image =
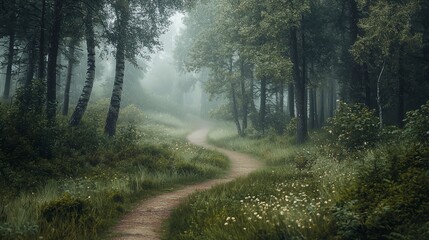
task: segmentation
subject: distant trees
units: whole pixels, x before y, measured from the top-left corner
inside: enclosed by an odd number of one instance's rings
[[[409,91],[426,92],[429,85],[422,80],[427,79],[428,39],[421,36],[428,36],[428,22],[422,10],[428,8],[428,4],[420,1],[359,1],[355,0],[341,1],[336,0],[318,1],[290,1],[223,0],[214,2],[201,2],[189,12],[185,21],[187,27],[183,31],[179,42],[187,44],[188,54],[181,62],[191,71],[199,71],[209,69],[210,76],[205,88],[211,95],[225,96],[228,100],[227,105],[217,111],[234,121],[239,135],[245,135],[248,117],[255,129],[264,134],[268,128],[273,128],[281,135],[289,118],[297,117],[296,139],[299,144],[305,142],[307,134],[307,127],[314,128],[322,126],[326,118],[333,115],[338,97],[347,102],[361,102],[372,108],[376,107],[377,91],[388,99],[383,99],[381,111],[386,111],[385,122],[402,126],[404,111],[420,106],[422,102],[417,97],[405,92]],[[390,62],[382,78],[388,76],[392,81],[396,78],[397,84],[381,84],[379,90],[376,85],[382,63]],[[391,117],[395,104],[397,108],[397,120],[393,122]],[[429,97],[419,94],[423,101]],[[420,91],[416,84],[425,89]],[[412,78],[408,82],[405,76]]]
[[[87,51],[87,66],[86,77],[82,93],[74,110],[69,122],[70,126],[79,125],[85,112],[91,95],[95,77],[95,69],[96,47],[100,43],[107,48],[113,47],[116,60],[116,72],[111,101],[106,120],[105,132],[110,136],[114,136],[119,112],[126,60],[137,66],[137,57],[146,58],[160,46],[158,39],[169,24],[169,17],[178,10],[190,5],[193,1],[179,0],[145,1],[139,0],[93,0],[85,1],[55,0],[28,1],[4,0],[0,2],[0,42],[6,44],[5,53],[1,62],[5,67],[6,71],[3,99],[9,100],[11,96],[11,86],[15,79],[21,91],[19,98],[22,111],[32,111],[36,109],[38,114],[45,114],[49,125],[55,124],[57,110],[59,90],[57,76],[61,76],[61,68],[58,63],[57,58],[64,54],[68,58],[67,76],[64,88],[63,115],[67,115],[70,102],[70,91],[76,55],[76,48],[80,46],[82,39],[85,39]],[[43,95],[32,93],[33,84],[39,86],[44,93]],[[22,77],[22,69],[26,70],[25,77]],[[37,103],[38,107],[34,108],[33,103]]]

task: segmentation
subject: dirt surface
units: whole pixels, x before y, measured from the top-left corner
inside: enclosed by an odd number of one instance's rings
[[[191,133],[187,138],[189,142],[207,148],[214,149],[226,155],[231,160],[231,168],[228,174],[221,178],[208,181],[193,185],[188,186],[182,189],[159,195],[141,202],[134,210],[126,215],[113,230],[115,236],[114,240],[157,240],[161,239],[162,232],[161,228],[163,223],[167,220],[172,210],[185,198],[194,192],[209,189],[215,185],[228,182],[238,177],[243,176],[261,167],[262,164],[248,155],[215,147],[207,144],[206,139],[209,129],[207,126]]]

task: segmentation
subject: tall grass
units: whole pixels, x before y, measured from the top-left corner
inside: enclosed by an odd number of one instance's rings
[[[271,135],[263,137],[253,137],[239,138],[232,130],[233,126],[222,125],[209,133],[209,141],[213,144],[230,149],[248,153],[267,163],[268,167],[264,170],[238,180],[202,193],[194,194],[174,211],[168,225],[168,232],[164,239],[320,239],[327,238],[331,230],[332,208],[340,198],[341,192],[355,177],[355,170],[359,164],[355,162],[346,162],[340,163],[323,155],[319,154],[314,142],[310,142],[304,146],[295,146],[289,137]]]
[[[188,144],[185,139],[186,133],[192,130],[184,121],[171,115],[155,113],[143,113],[137,109],[127,109],[121,124],[130,124],[129,120],[138,113],[140,122],[137,126],[140,134],[131,148],[123,153],[114,152],[108,149],[104,152],[98,152],[90,156],[78,156],[79,161],[84,161],[83,166],[87,169],[76,177],[72,177],[52,180],[31,191],[22,191],[19,196],[2,201],[0,207],[0,239],[105,239],[108,229],[122,215],[133,206],[136,201],[173,187],[215,177],[225,173],[229,165],[228,160],[221,154]],[[116,139],[119,143],[114,144],[122,144],[120,139]]]

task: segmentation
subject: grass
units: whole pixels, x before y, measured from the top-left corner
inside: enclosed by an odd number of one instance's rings
[[[105,152],[99,152],[89,156],[77,156],[76,161],[87,169],[76,176],[53,179],[28,191],[23,191],[18,195],[12,198],[2,199],[0,209],[0,238],[5,240],[12,239],[103,239],[108,238],[108,229],[127,211],[139,200],[187,184],[218,176],[224,174],[229,166],[228,160],[219,153],[191,145],[185,139],[186,134],[192,130],[183,120],[167,114],[153,113],[142,113],[138,108],[125,108],[121,124],[126,126],[135,122],[140,122],[135,132],[124,127],[120,136],[127,137],[130,131],[137,134],[136,141],[130,146],[116,152],[109,150]],[[119,142],[127,140],[119,137],[115,141]]]
[[[353,181],[358,164],[350,162],[339,163],[323,156],[318,154],[315,144],[311,142],[304,146],[293,145],[288,137],[271,135],[264,137],[250,137],[242,138],[235,136],[232,125],[223,125],[209,133],[209,142],[218,146],[250,154],[267,163],[268,168],[245,177],[202,193],[194,194],[174,211],[168,225],[168,232],[164,239],[322,239],[329,236],[332,216],[331,209],[339,199],[342,190]]]

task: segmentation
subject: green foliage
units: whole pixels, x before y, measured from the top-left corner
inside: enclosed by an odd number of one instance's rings
[[[119,124],[127,125],[131,125],[142,124],[145,119],[145,115],[143,113],[141,109],[136,106],[132,104],[131,104],[122,109],[121,109],[118,121],[119,121]]]
[[[297,118],[292,118],[289,122],[286,127],[286,134],[288,134],[290,136],[295,136],[296,132],[297,124]]]
[[[356,150],[363,149],[373,146],[379,140],[379,122],[378,118],[374,116],[374,112],[370,110],[362,104],[357,104],[349,105],[340,101],[339,104],[338,109],[335,116],[328,120],[328,124],[325,128],[329,141],[333,148],[337,148],[355,151]]]
[[[429,101],[419,109],[414,111],[407,112],[405,122],[405,128],[403,134],[406,139],[413,142],[418,142],[427,145],[429,144]]]
[[[321,197],[313,182],[311,175],[298,173],[293,173],[289,168],[279,168],[275,170],[266,170],[232,182],[225,185],[216,187],[205,192],[195,194],[173,211],[169,224],[168,239],[236,239],[238,235],[242,239],[315,239],[324,234],[326,224],[323,219],[326,213],[326,206],[316,207],[317,203],[311,201]],[[320,198],[323,206],[326,199]],[[308,205],[296,204],[303,201]],[[326,200],[327,206],[332,203]]]
[[[396,144],[378,150],[367,156],[366,164],[359,172],[357,180],[335,210],[334,215],[337,234],[343,238],[350,239],[364,238],[371,239],[395,239],[400,236],[404,239],[425,239],[421,233],[425,232],[424,228],[429,220],[428,216],[429,210],[429,182],[426,174],[429,169],[429,149],[420,145],[400,145]],[[344,221],[352,222],[354,225],[345,226]],[[355,219],[359,219],[358,224]]]
[[[397,49],[397,45],[408,45],[413,52],[422,45],[422,35],[412,30],[412,16],[417,12],[420,7],[420,1],[394,1],[380,0],[378,1],[359,1],[363,8],[368,7],[370,12],[367,17],[360,19],[359,23],[359,27],[363,30],[364,34],[357,39],[352,48],[352,53],[359,62],[367,62],[376,55],[379,64],[390,57],[394,54],[393,50]]]
[[[108,105],[107,101],[89,104],[88,113],[80,126],[70,128],[66,119],[58,118],[56,124],[47,130],[45,118],[37,113],[28,113],[28,119],[16,118],[19,108],[15,106],[7,106],[0,104],[0,165],[0,238],[8,240],[17,239],[99,239],[120,215],[134,202],[159,190],[216,176],[224,172],[228,167],[228,160],[221,154],[189,145],[184,139],[184,135],[189,131],[182,120],[167,114],[155,114],[143,115],[142,111],[134,107],[124,108],[125,117],[115,137],[109,138],[105,137],[100,123]],[[34,141],[38,133],[53,138],[51,143],[52,155],[49,159],[39,151],[41,142]],[[34,129],[27,129],[26,126],[39,126]],[[138,126],[129,123],[140,122]],[[33,151],[33,155],[26,154]]]

